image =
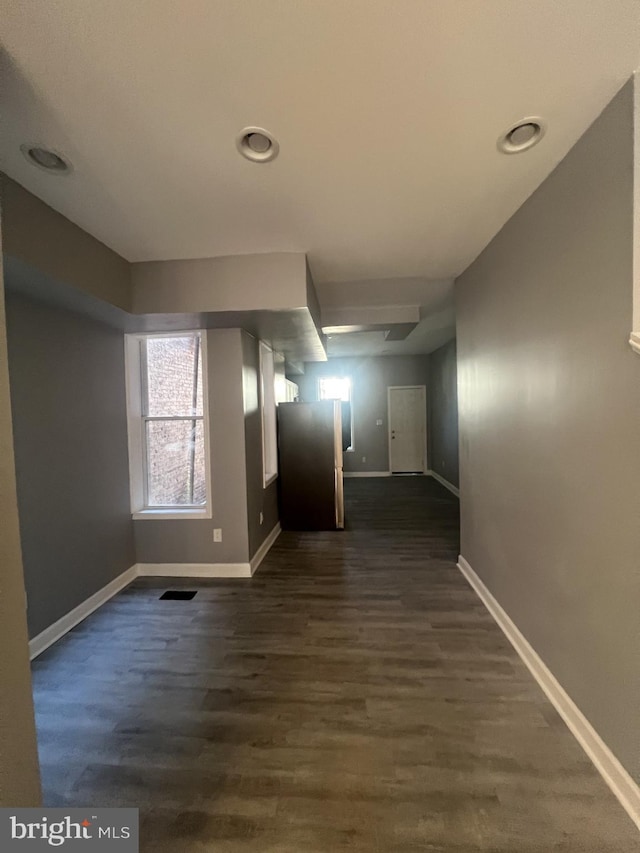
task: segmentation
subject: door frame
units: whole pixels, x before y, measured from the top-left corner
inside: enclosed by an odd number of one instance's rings
[[[414,385],[387,386],[387,421],[388,443],[388,466],[390,474],[394,474],[392,469],[391,438],[391,391],[396,390],[405,390],[416,389],[421,391],[422,400],[423,424],[423,463],[422,474],[427,474],[428,470],[428,460],[427,456],[428,450],[428,435],[427,431],[428,425],[427,421],[426,396],[426,385]]]

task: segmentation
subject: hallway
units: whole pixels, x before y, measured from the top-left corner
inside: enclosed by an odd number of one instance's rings
[[[448,851],[623,853],[637,849],[637,831],[455,566],[458,549],[458,501],[430,477],[346,480],[347,528],[343,533],[282,533],[252,581],[139,579],[38,658],[32,665],[45,805],[139,806],[142,851],[241,853],[332,853],[336,851]],[[192,601],[159,601],[166,588],[199,590]]]

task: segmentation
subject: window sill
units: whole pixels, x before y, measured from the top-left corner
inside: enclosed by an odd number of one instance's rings
[[[177,509],[179,508],[155,509],[142,510],[132,513],[132,520],[174,520],[197,519],[205,520],[213,518],[210,509],[206,508],[199,509],[193,508]]]
[[[263,481],[263,489],[265,489],[274,482],[275,482],[278,477],[278,473],[276,473],[269,476],[265,479]]]

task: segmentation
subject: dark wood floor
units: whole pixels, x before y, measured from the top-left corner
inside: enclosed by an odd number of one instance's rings
[[[34,662],[34,684],[46,805],[138,806],[141,810],[142,851],[241,853],[328,853],[335,851],[448,851],[619,853],[638,850],[637,832],[456,568],[458,527],[457,500],[430,478],[347,480],[348,529],[342,533],[283,533],[253,580],[168,582],[164,579],[138,580]],[[159,595],[170,586],[198,589],[193,601],[159,601]]]

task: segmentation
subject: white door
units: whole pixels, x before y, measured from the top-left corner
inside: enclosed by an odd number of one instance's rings
[[[389,456],[389,466],[392,473],[426,472],[426,397],[425,386],[413,386],[409,387],[388,387]]]

